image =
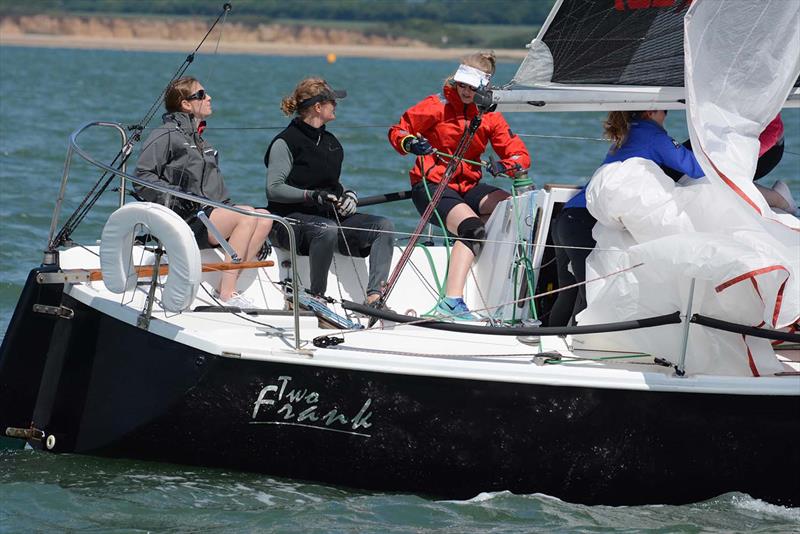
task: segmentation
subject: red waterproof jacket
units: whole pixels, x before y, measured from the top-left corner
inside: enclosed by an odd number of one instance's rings
[[[393,147],[401,154],[407,154],[402,145],[403,140],[418,133],[426,137],[435,149],[452,154],[471,120],[478,112],[475,103],[464,105],[454,87],[444,86],[444,95],[431,95],[407,110],[398,123],[389,129],[388,138]],[[500,112],[489,112],[484,114],[481,123],[464,155],[464,159],[478,161],[489,143],[507,168],[517,164],[526,169],[530,167],[530,157],[522,140],[513,133]],[[415,164],[410,171],[411,184],[420,183],[424,174],[430,182],[437,183],[441,180],[449,160],[435,155],[416,157]],[[462,195],[478,184],[482,174],[480,166],[462,162],[447,185]]]

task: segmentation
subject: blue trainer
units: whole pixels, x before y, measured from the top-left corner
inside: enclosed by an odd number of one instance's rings
[[[451,317],[457,320],[475,320],[478,318],[473,314],[472,314],[463,299],[460,297],[453,298],[449,297],[444,297],[438,302],[436,309],[436,314],[446,317]]]

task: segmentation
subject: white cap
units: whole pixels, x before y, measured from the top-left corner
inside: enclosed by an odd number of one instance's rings
[[[488,87],[490,80],[490,75],[479,69],[467,65],[461,64],[453,77],[454,81],[466,84],[474,88],[479,88]]]

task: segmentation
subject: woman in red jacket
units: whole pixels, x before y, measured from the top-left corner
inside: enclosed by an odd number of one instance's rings
[[[431,95],[407,110],[398,123],[390,128],[388,135],[390,143],[401,154],[414,154],[417,160],[410,171],[413,202],[420,213],[424,212],[437,185],[442,180],[449,159],[438,155],[437,151],[452,154],[470,123],[479,111],[473,100],[477,89],[488,87],[490,79],[495,71],[495,55],[491,52],[478,52],[464,59],[455,74],[446,81],[441,95]],[[437,304],[437,312],[460,319],[474,319],[463,299],[463,290],[471,264],[480,251],[485,234],[484,223],[498,203],[510,196],[506,191],[481,182],[482,166],[462,161],[455,170],[435,210],[450,232],[459,238],[452,249],[446,287],[446,296]],[[489,143],[501,159],[489,165],[489,172],[495,176],[530,167],[530,158],[524,143],[510,129],[500,112],[486,112],[464,155],[464,160],[478,161]]]

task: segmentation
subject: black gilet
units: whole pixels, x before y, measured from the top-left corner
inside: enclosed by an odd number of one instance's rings
[[[318,128],[309,125],[296,116],[286,128],[273,139],[266,152],[264,162],[267,167],[272,146],[277,139],[284,139],[291,153],[293,161],[292,168],[287,178],[286,184],[302,189],[311,190],[323,190],[338,195],[342,195],[342,187],[339,181],[343,156],[343,149],[337,138],[325,129],[324,125]],[[292,212],[315,214],[331,217],[332,213],[320,206],[306,203],[290,204],[280,203],[269,200],[267,210],[278,215],[286,215]]]

